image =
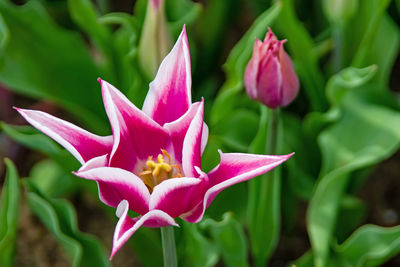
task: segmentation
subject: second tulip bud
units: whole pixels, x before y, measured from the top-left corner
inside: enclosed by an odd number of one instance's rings
[[[297,95],[299,88],[299,83],[298,78],[293,67],[292,61],[288,55],[284,50],[283,45],[286,40],[279,41],[271,30],[270,28],[263,42],[258,39],[256,39],[253,50],[253,55],[246,68],[244,80],[247,92],[250,97],[261,102],[270,108],[274,109],[282,106],[286,106],[292,102]]]

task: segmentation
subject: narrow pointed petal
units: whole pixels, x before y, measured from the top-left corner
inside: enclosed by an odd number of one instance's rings
[[[119,204],[121,200],[126,199],[129,203],[132,210],[140,214],[145,214],[148,210],[148,205],[150,197],[150,194],[147,188],[140,178],[130,172],[119,168],[107,167],[99,167],[101,168],[90,169],[87,171],[80,171],[73,173],[77,176],[83,178],[96,181],[98,183],[100,199],[106,204],[110,206],[115,207]]]
[[[195,116],[190,124],[183,143],[182,160],[182,165],[184,173],[186,177],[197,177],[197,172],[194,167],[198,166],[201,170],[201,155],[203,131],[204,111],[204,105],[203,100]]]
[[[104,81],[101,81],[103,97],[106,110],[113,132],[114,144],[110,158],[110,166],[122,168],[129,171],[141,171],[136,169],[138,161],[144,161],[150,156],[155,156],[159,154],[161,149],[166,149],[169,144],[169,136],[168,132],[155,122],[139,109],[132,104],[123,94],[110,84]]]
[[[170,53],[165,58],[162,62],[154,80],[150,85],[149,91],[144,103],[142,110],[162,126],[165,123],[174,121],[186,113],[190,106],[191,102],[191,74],[190,57],[188,43],[185,26],[184,27],[178,39]]]
[[[203,127],[201,141],[201,153],[202,155],[204,151],[208,141],[209,131],[209,129],[206,123],[203,123]]]
[[[110,258],[111,259],[115,254],[132,235],[142,226],[147,227],[163,227],[172,225],[177,227],[178,225],[171,216],[164,212],[159,210],[152,210],[142,216],[137,217],[132,219],[128,216],[129,204],[123,201],[119,207],[119,212],[121,215],[116,227],[114,234],[113,241],[113,245],[112,252]]]
[[[30,124],[56,141],[70,152],[79,162],[83,164],[92,158],[109,153],[112,147],[112,136],[103,137],[91,133],[68,122],[57,118],[47,113],[39,111],[15,108]]]
[[[201,179],[193,178],[182,177],[180,178],[174,178],[163,181],[163,182],[155,187],[151,195],[149,205],[150,210],[156,209],[161,210],[167,213],[173,217],[177,217],[193,208],[193,203],[197,203],[201,200],[201,196],[199,186],[202,181]]]
[[[245,181],[265,173],[281,164],[292,156],[293,154],[278,156],[272,156],[248,154],[236,153],[224,153],[220,152],[221,158],[221,163],[208,174],[208,183],[203,200],[193,210],[182,216],[184,219],[192,223],[200,221],[203,216],[205,210],[211,203],[219,192],[226,188],[231,186],[237,183]]]
[[[202,98],[201,102],[197,102],[192,104],[187,112],[182,116],[178,119],[172,122],[164,124],[163,128],[164,128],[169,132],[172,142],[174,149],[174,154],[175,158],[178,162],[182,164],[182,153],[184,140],[190,125],[197,113],[201,105],[203,105],[204,100]],[[207,142],[208,132],[203,133],[206,142]],[[203,146],[203,139],[202,144]]]
[[[87,171],[91,169],[102,167],[107,167],[108,165],[108,155],[103,155],[91,159],[81,166],[81,168],[76,172],[83,172]]]

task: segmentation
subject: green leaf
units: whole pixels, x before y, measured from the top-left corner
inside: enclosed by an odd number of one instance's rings
[[[341,115],[341,110],[339,106],[343,101],[344,96],[351,90],[366,84],[376,74],[377,68],[375,64],[364,68],[359,68],[349,67],[341,71],[329,79],[326,86],[326,91],[327,97],[331,105],[330,109],[326,113],[314,112],[309,113],[306,118],[304,124],[304,128],[310,137],[314,138],[326,127],[339,119]]]
[[[110,33],[106,27],[98,22],[98,15],[93,4],[90,0],[68,0],[68,8],[72,18],[76,24],[82,28],[95,42],[100,48],[104,47],[108,43],[106,38],[110,38]]]
[[[114,53],[113,58],[115,60],[114,67],[115,78],[118,82],[119,89],[138,107],[142,105],[147,92],[147,90],[142,90],[148,87],[148,81],[144,76],[139,66],[138,57],[138,40],[140,29],[140,23],[138,18],[129,14],[120,12],[111,12],[99,18],[99,22],[119,26],[119,27],[112,35],[112,45]],[[138,1],[136,5],[143,2]]]
[[[215,125],[229,114],[233,112],[235,99],[243,87],[243,80],[245,68],[251,56],[255,38],[262,38],[265,34],[268,28],[277,17],[281,8],[281,4],[277,3],[260,15],[246,33],[231,51],[225,64],[224,65],[224,69],[227,77],[225,82],[221,89],[221,91],[215,100],[211,112],[210,119],[211,125]]]
[[[356,35],[352,35],[352,41],[348,41],[354,44],[353,45],[358,43],[353,40],[356,36],[361,34],[361,38],[355,40],[361,40],[354,56],[353,60],[352,65],[356,67],[361,67],[366,64],[366,56],[374,43],[373,41],[376,37],[376,34],[386,9],[390,2],[390,0],[367,0],[363,1],[360,1],[359,10],[358,9],[359,15],[354,17],[354,19],[349,26],[353,32],[356,28],[360,31]],[[348,30],[348,38],[350,38],[350,28]]]
[[[356,231],[342,244],[335,249],[336,255],[350,266],[358,267],[365,266],[371,267],[374,266],[379,266],[392,257],[400,252],[400,226],[388,228],[372,225],[366,225],[361,227]]]
[[[171,1],[166,1],[166,9],[169,20],[170,18],[169,28],[173,36],[178,36],[182,29],[182,25],[189,27],[198,19],[202,12],[203,8],[201,4],[192,1],[184,0],[173,0]]]
[[[343,98],[349,89],[356,88],[366,83],[376,74],[377,70],[377,65],[373,65],[363,68],[359,68],[349,67],[341,71],[337,74],[332,77],[328,82],[326,86],[326,93],[328,99],[332,105],[339,105],[342,101]]]
[[[217,246],[211,241],[204,237],[200,232],[197,224],[189,223],[185,221],[182,221],[183,228],[185,241],[185,266],[203,267],[211,267],[216,265],[219,259],[219,255],[220,253]]]
[[[80,232],[77,226],[76,214],[73,207],[68,201],[61,199],[49,199],[40,192],[31,181],[27,181],[25,184],[29,191],[27,194],[28,205],[34,213],[57,239],[63,247],[70,259],[72,266],[110,266],[110,263],[104,252],[104,248],[100,242],[94,237],[88,234]]]
[[[239,151],[246,152],[250,144],[253,139],[258,127],[258,115],[254,112],[250,111],[246,109],[239,109],[235,111],[236,112],[224,120],[214,127],[213,132],[214,134],[219,136],[220,140],[223,141],[226,146],[232,148],[233,151]]]
[[[60,165],[54,161],[50,159],[46,159],[35,164],[32,168],[29,175],[31,179],[35,184],[39,190],[49,197],[57,197],[64,196],[73,192],[77,190],[78,185],[82,182],[82,180],[72,175],[71,171],[67,171],[64,169],[62,169]],[[61,184],[64,186],[59,186]]]
[[[293,1],[291,0],[282,0],[278,2],[282,4],[282,10],[276,23],[276,27],[281,31],[284,37],[288,39],[287,46],[293,58],[295,66],[301,82],[309,99],[313,111],[326,111],[327,105],[323,90],[324,86],[324,79],[319,67],[318,59],[314,51],[314,44],[312,39],[308,32],[303,25],[297,18],[294,10]]]
[[[356,230],[346,241],[339,245],[333,246],[333,253],[330,255],[326,265],[330,267],[343,266],[359,267],[366,266],[371,267],[376,266],[380,266],[385,262],[400,252],[400,226],[392,227],[384,227],[373,225],[364,225]],[[294,266],[301,267],[313,267],[313,256],[312,251],[309,251],[293,263]]]
[[[364,66],[372,64],[376,64],[378,67],[378,72],[375,78],[375,81],[383,85],[388,85],[393,65],[398,55],[400,40],[400,32],[398,27],[394,21],[387,14],[382,17],[377,30],[374,36],[366,49],[363,59],[361,55],[359,61],[355,61],[354,65],[359,66]]]
[[[240,11],[239,8],[239,0],[212,0],[207,2],[206,7],[196,24],[196,35],[201,38],[196,38],[196,50],[201,53],[201,56],[195,58],[195,66],[194,64],[195,73],[194,80],[197,77],[205,77],[213,74],[219,66],[215,63],[219,61],[223,55],[221,51],[224,45],[224,41],[228,38],[229,34],[228,28],[230,23],[235,22]]]
[[[342,56],[345,65],[351,65],[357,67],[362,67],[373,64],[378,65],[378,72],[375,78],[376,81],[385,86],[388,84],[392,67],[398,53],[400,37],[398,26],[393,21],[385,11],[390,3],[388,0],[364,0],[359,2],[357,13],[349,22],[344,29],[343,35]]]
[[[222,221],[218,222],[211,219],[206,219],[201,223],[201,227],[208,230],[210,233],[212,238],[219,249],[222,255],[222,257],[226,266],[233,266],[237,267],[244,266],[248,266],[247,259],[247,245],[245,235],[241,224],[233,217],[232,213],[227,212],[223,216]]]
[[[335,230],[335,235],[337,242],[341,243],[362,223],[366,216],[367,207],[361,200],[355,197],[349,195],[345,195],[341,200],[337,223],[338,226]]]
[[[119,74],[116,72],[119,70],[120,62],[115,52],[115,48],[113,45],[113,38],[110,30],[106,27],[109,26],[100,22],[98,13],[96,10],[91,0],[68,0],[68,8],[72,19],[88,36],[94,44],[100,51],[102,55],[100,64],[104,69],[105,77],[101,77],[113,83],[120,85],[120,81],[118,79]]]
[[[312,251],[310,250],[305,253],[299,258],[291,264],[291,266],[300,267],[313,267],[313,258]]]
[[[320,157],[319,150],[314,138],[309,138],[311,137],[304,132],[302,121],[298,117],[286,112],[282,112],[284,148],[285,153],[296,152],[295,156],[285,163],[288,171],[288,182],[291,190],[298,196],[304,199],[309,200],[312,194],[315,180],[319,170]]]
[[[321,148],[323,157],[323,163],[320,178],[311,201],[307,215],[308,229],[313,250],[315,267],[325,266],[329,253],[329,246],[337,217],[338,209],[343,192],[347,185],[349,175],[352,171],[360,169],[377,163],[393,154],[400,147],[400,113],[384,107],[362,102],[357,93],[352,92],[347,95],[343,101],[343,111],[341,119],[321,133],[318,138],[318,142]]]
[[[4,159],[7,169],[6,176],[2,191],[0,205],[0,266],[14,266],[14,259],[18,225],[19,199],[18,173],[13,163],[8,159]]]
[[[57,102],[93,129],[105,132],[109,129],[105,126],[105,114],[98,85],[96,78],[100,75],[83,41],[78,34],[63,29],[54,23],[38,1],[30,1],[22,6],[17,6],[6,1],[0,1],[0,14],[2,18],[1,29],[7,28],[8,34],[2,36],[0,54],[0,81],[13,91],[35,98],[45,98]]]

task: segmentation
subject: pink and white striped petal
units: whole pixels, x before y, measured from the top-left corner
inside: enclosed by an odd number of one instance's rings
[[[108,155],[103,155],[91,159],[81,166],[81,168],[76,172],[83,172],[87,171],[91,169],[102,167],[108,167]]]
[[[166,149],[170,144],[169,136],[168,132],[130,102],[123,94],[110,84],[105,81],[100,80],[102,89],[104,105],[113,131],[114,143],[110,158],[110,166],[122,168],[129,171],[137,172],[139,167],[137,163],[144,161],[150,156],[156,156],[161,153],[161,149]]]
[[[278,156],[261,155],[237,153],[220,153],[221,160],[219,165],[208,174],[208,184],[202,201],[191,211],[181,217],[187,221],[193,223],[195,223],[201,220],[204,214],[205,210],[211,203],[220,191],[237,183],[245,181],[265,173],[276,167],[290,158],[293,154]]]
[[[82,164],[95,157],[109,153],[111,151],[113,139],[112,136],[99,136],[91,133],[73,124],[55,117],[45,112],[25,109],[15,108],[30,124],[53,139],[65,148]]]
[[[134,211],[140,214],[145,214],[149,209],[149,205],[150,195],[149,191],[141,179],[132,173],[120,168],[106,167],[101,167],[73,173],[79,177],[96,181],[98,184],[100,199],[106,204],[110,206],[115,207],[119,204],[121,200],[126,199],[129,203],[133,211]]]
[[[154,81],[150,83],[150,88],[145,100],[142,110],[157,122],[158,124],[163,125],[166,123],[171,122],[181,117],[189,109],[191,102],[191,66],[189,49],[185,25],[179,37],[170,53],[165,57],[160,66]]]
[[[202,198],[199,190],[202,179],[182,177],[180,178],[172,178],[164,181],[155,187],[151,195],[149,203],[149,209],[151,210],[155,209],[164,211],[173,217],[177,217],[186,212],[192,209]]]
[[[201,102],[197,102],[190,105],[190,107],[186,113],[178,119],[174,121],[169,123],[165,123],[163,127],[169,132],[172,143],[174,150],[174,155],[176,160],[182,165],[182,153],[184,140],[190,125],[193,119],[197,113],[199,109],[203,104],[204,100],[202,98]],[[203,134],[207,136],[204,138],[208,138],[208,131]]]
[[[197,177],[198,173],[195,169],[195,167],[199,167],[201,169],[202,140],[203,136],[204,102],[202,101],[200,106],[195,116],[191,122],[186,134],[183,144],[182,157],[182,163],[183,171],[186,177]]]
[[[201,153],[202,155],[204,151],[208,141],[209,131],[209,129],[206,123],[204,121],[203,125],[201,141]]]
[[[120,218],[118,222],[114,233],[113,240],[113,246],[110,258],[111,260],[115,254],[134,233],[142,226],[147,227],[163,227],[172,225],[175,226],[179,226],[174,220],[173,218],[166,213],[160,210],[152,210],[142,216],[137,217],[132,219],[128,216],[129,206],[128,201],[124,200],[118,205],[117,214]]]

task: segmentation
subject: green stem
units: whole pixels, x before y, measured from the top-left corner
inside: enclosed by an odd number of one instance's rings
[[[266,212],[279,212],[280,206],[280,177],[277,177],[274,170],[272,170],[261,181],[258,205],[259,203],[258,216],[258,222],[257,226],[258,230],[262,230],[267,225],[270,227],[274,228],[275,231],[279,231],[280,225],[280,221],[279,216],[267,215]],[[267,155],[273,155],[277,153],[279,121],[279,109],[270,109],[269,111],[266,146],[265,151]],[[255,266],[266,266],[267,259],[274,249],[277,243],[278,233],[276,232],[270,236],[268,240],[265,240],[265,249],[269,251],[267,253],[258,253],[255,258]],[[268,210],[272,208],[275,211]]]
[[[267,137],[266,148],[266,153],[267,155],[271,155],[275,154],[277,150],[278,136],[279,113],[279,109],[271,109],[269,114],[268,127]]]
[[[177,261],[175,243],[174,234],[174,230],[172,226],[167,226],[169,227],[162,227],[161,230],[162,245],[163,249],[163,253],[164,267],[177,267]]]

